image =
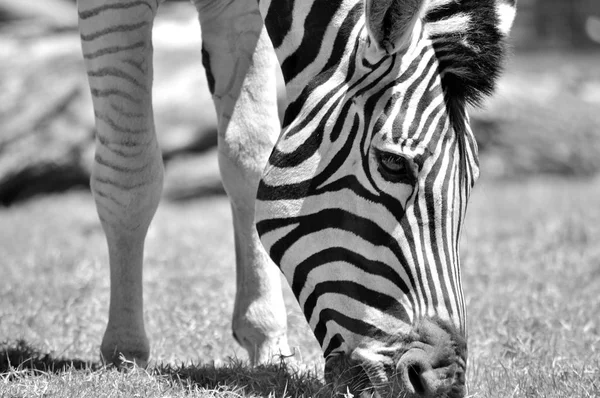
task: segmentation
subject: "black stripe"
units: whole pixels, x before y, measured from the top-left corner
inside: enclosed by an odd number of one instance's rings
[[[134,24],[125,24],[112,26],[101,30],[94,33],[88,34],[87,35],[83,34],[80,35],[82,41],[91,41],[108,34],[120,32],[129,32],[137,30],[145,26],[151,25],[148,21],[144,21]]]
[[[78,14],[80,19],[84,20],[98,15],[104,12],[110,10],[121,9],[127,9],[139,6],[146,6],[152,10],[153,10],[147,1],[133,1],[125,2],[121,1],[92,8],[92,9],[81,11]]]
[[[106,199],[109,200],[117,205],[122,207],[126,207],[126,204],[117,199],[115,196],[104,192],[96,187],[94,190],[94,194],[101,197]],[[100,180],[96,177],[95,176],[94,181],[94,182],[98,182],[109,185],[113,185],[112,181],[107,180],[105,181]]]
[[[202,59],[202,64],[204,68],[205,72],[210,93],[214,96],[215,88],[215,79],[212,70],[210,62],[210,55],[206,48],[203,42],[201,51]]]
[[[111,145],[117,145],[121,147],[132,148],[141,148],[140,151],[141,153],[145,147],[148,143],[146,142],[132,141],[131,139],[122,141],[117,143],[111,141],[107,138],[100,134],[96,134],[96,137],[101,144],[105,146],[109,149],[116,152],[114,149],[110,148]]]
[[[139,156],[145,152],[146,148],[142,145],[135,145],[136,148],[140,148],[138,150],[131,152],[127,152],[123,150],[112,147],[114,146],[104,144],[105,148],[111,152],[121,157],[126,158],[134,158]],[[129,148],[132,146],[122,146],[125,148]]]
[[[321,296],[330,293],[339,294],[355,300],[370,307],[378,309],[384,313],[401,321],[406,323],[410,319],[400,302],[395,298],[384,293],[370,289],[358,283],[342,279],[334,281],[326,281],[316,284],[307,298],[304,304],[303,311],[307,321],[310,321],[318,300]],[[345,277],[340,274],[340,278]]]
[[[324,353],[324,358],[327,358],[332,352],[340,347],[343,343],[345,341],[341,334],[337,333],[331,338],[327,347],[323,349]]]
[[[282,45],[284,39],[290,30],[293,22],[293,12],[295,4],[294,0],[290,0],[286,1],[272,1],[264,21],[274,48],[277,49]]]
[[[84,59],[94,59],[101,56],[122,52],[126,52],[132,50],[140,48],[144,48],[146,45],[146,41],[140,41],[130,45],[122,46],[112,46],[101,49],[96,51],[92,53],[84,53]]]
[[[313,254],[295,267],[294,272],[293,281],[291,285],[292,290],[296,296],[298,298],[307,281],[308,274],[312,271],[321,266],[329,263],[338,262],[343,262],[347,263],[348,269],[357,268],[369,274],[379,276],[388,280],[399,288],[404,294],[408,294],[410,290],[404,281],[392,267],[380,261],[367,259],[362,255],[344,247],[332,247]]]
[[[107,124],[111,129],[117,132],[129,134],[138,135],[146,133],[149,131],[149,128],[135,129],[129,128],[118,124],[112,119],[107,115],[102,114],[95,112],[96,119],[100,120]]]
[[[94,159],[96,163],[109,168],[116,171],[120,172],[133,174],[137,174],[144,170],[148,168],[148,164],[145,164],[139,167],[126,167],[120,166],[116,164],[106,160],[100,155],[97,152]]]
[[[126,99],[136,104],[141,104],[142,100],[134,97],[126,91],[118,89],[99,89],[91,88],[91,95],[95,97],[100,97],[98,98],[104,97],[115,96]]]
[[[88,70],[87,75],[90,77],[105,77],[107,76],[120,78],[128,82],[137,87],[142,89],[147,92],[148,91],[146,85],[140,82],[133,76],[115,67],[103,67],[98,69]]]
[[[122,62],[132,66],[142,73],[146,73],[147,72],[147,68],[145,62],[146,62],[144,59],[137,61],[131,58],[127,58],[129,59],[124,59]]]
[[[94,182],[113,186],[126,191],[148,185],[155,180],[151,179],[145,181],[137,182],[133,184],[124,184],[123,182],[115,180],[103,178],[96,175],[94,178]],[[127,205],[123,203],[118,203],[125,207]]]
[[[383,341],[385,337],[390,338],[391,336],[375,326],[358,319],[352,318],[333,309],[326,308],[319,313],[319,321],[314,329],[314,333],[321,346],[322,346],[327,330],[326,323],[332,321],[353,333],[365,336],[381,336]],[[324,351],[330,352],[329,347]]]
[[[123,116],[131,118],[145,118],[146,114],[145,113],[135,112],[131,112],[127,111],[119,105],[115,104],[111,102],[110,105],[111,109],[112,109],[120,115]]]

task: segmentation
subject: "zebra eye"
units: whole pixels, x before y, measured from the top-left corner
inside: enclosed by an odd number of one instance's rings
[[[410,160],[403,156],[395,153],[377,150],[376,153],[376,157],[378,165],[378,170],[385,180],[394,183],[399,183],[411,185],[416,184],[416,179],[417,177],[415,168],[413,164]]]

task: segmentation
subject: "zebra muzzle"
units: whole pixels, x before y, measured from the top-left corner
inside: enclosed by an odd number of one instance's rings
[[[432,398],[437,397],[462,398],[466,395],[465,373],[466,343],[459,333],[448,323],[435,318],[419,320],[408,334],[399,335],[387,341],[368,339],[348,354],[341,354],[328,358],[325,369],[325,379],[339,396],[349,392],[356,396],[381,397]]]
[[[464,370],[456,363],[450,362],[444,366],[436,367],[430,353],[420,349],[412,349],[403,355],[397,365],[397,372],[396,376],[400,379],[398,384],[402,386],[407,396],[414,397],[425,398],[442,396],[453,397],[464,397],[465,393],[465,381]]]

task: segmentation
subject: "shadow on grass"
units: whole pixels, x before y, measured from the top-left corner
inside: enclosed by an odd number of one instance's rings
[[[43,353],[38,349],[23,340],[19,340],[12,342],[0,342],[0,374],[11,372],[16,369],[21,370],[42,371],[48,373],[56,373],[68,370],[96,370],[102,367],[98,362],[85,361],[80,359],[54,358],[51,354]]]
[[[207,364],[174,366],[168,365],[157,366],[154,370],[155,374],[168,378],[171,383],[191,387],[197,387],[209,390],[228,391],[244,396],[248,395],[270,397],[330,397],[331,393],[317,376],[314,371],[293,369],[284,362],[277,364],[263,365],[255,367],[250,367],[242,361],[231,359],[227,364],[219,366]]]
[[[145,370],[147,374],[165,383],[188,390],[204,390],[235,394],[239,396],[289,397],[293,398],[312,397],[329,397],[330,393],[313,370],[297,370],[283,363],[251,367],[241,360],[231,359],[227,363],[217,366],[210,364],[183,364],[179,366],[160,364]],[[99,362],[95,362],[66,358],[57,358],[34,347],[23,339],[11,342],[0,342],[0,374],[10,378],[17,374],[21,375],[29,373],[59,374],[64,372],[83,371],[100,372],[110,370]]]

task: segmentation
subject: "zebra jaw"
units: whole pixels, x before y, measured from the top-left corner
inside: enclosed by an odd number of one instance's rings
[[[355,396],[368,397],[408,397],[431,398],[440,396],[453,397],[463,397],[466,392],[465,377],[467,348],[465,340],[452,325],[438,318],[419,320],[408,335],[400,334],[391,341],[371,340],[362,343],[348,354],[342,353],[332,354],[327,360],[325,368],[325,377],[332,390],[339,394],[350,393]]]

